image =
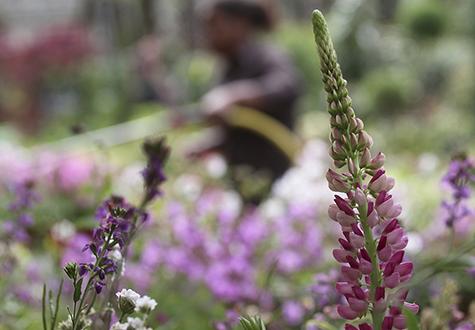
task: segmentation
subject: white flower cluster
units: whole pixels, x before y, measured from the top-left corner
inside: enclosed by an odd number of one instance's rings
[[[113,324],[110,330],[132,330],[130,329],[137,330],[152,330],[152,328],[150,328],[146,327],[145,322],[144,320],[136,317],[135,318],[129,317],[128,317],[126,323],[122,323],[116,322],[118,323]]]
[[[295,203],[307,205],[324,205],[332,200],[332,195],[328,189],[328,185],[325,179],[325,174],[328,167],[328,163],[327,158],[328,156],[326,143],[318,139],[314,139],[307,142],[297,160],[295,166],[290,169],[274,184],[271,198],[280,200],[286,203],[295,204]]]
[[[122,255],[119,248],[117,246],[109,253],[108,257],[113,260],[113,261],[117,263],[121,261],[122,261]]]
[[[157,302],[153,299],[147,296],[143,296],[138,299],[137,298],[135,311],[137,312],[148,313],[153,310],[154,310],[157,305]]]
[[[116,295],[118,298],[119,309],[123,312],[125,311],[125,315],[130,314],[134,312],[142,313],[142,318],[134,317],[128,317],[126,323],[122,323],[118,322],[114,324],[111,328],[111,330],[153,330],[145,326],[145,320],[149,313],[156,308],[157,302],[153,299],[147,296],[141,296],[133,290],[129,289],[122,289],[121,291],[116,293]]]
[[[124,298],[129,300],[134,304],[136,304],[136,302],[140,297],[140,295],[134,291],[130,289],[122,289],[121,291],[116,293],[116,297],[117,296],[119,301]]]

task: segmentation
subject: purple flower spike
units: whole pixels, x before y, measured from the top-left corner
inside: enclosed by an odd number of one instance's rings
[[[473,209],[469,206],[467,202],[471,195],[471,190],[470,185],[475,183],[475,161],[462,154],[454,158],[450,164],[447,172],[442,180],[443,184],[448,187],[451,193],[451,200],[444,200],[441,204],[442,208],[445,212],[444,220],[447,226],[451,228],[462,219],[475,213]]]
[[[385,156],[381,153],[371,159],[372,138],[364,129],[364,123],[356,115],[337,58],[324,17],[319,11],[315,11],[313,17],[315,37],[319,54],[324,86],[327,94],[331,131],[330,141],[332,145],[330,155],[337,170],[331,169],[326,175],[332,190],[346,193],[347,199],[335,195],[334,203],[329,207],[329,217],[340,224],[344,238],[340,238],[339,242],[343,249],[334,250],[335,259],[341,263],[341,280],[337,286],[337,290],[345,295],[348,304],[338,304],[337,311],[342,318],[349,320],[371,316],[372,324],[360,324],[359,330],[377,329],[390,330],[395,326],[401,326],[405,320],[401,314],[388,316],[388,313],[401,305],[405,299],[398,296],[398,288],[401,283],[409,280],[414,267],[409,261],[403,262],[405,254],[404,249],[407,244],[407,236],[397,217],[402,213],[402,207],[395,202],[390,192],[395,185],[395,180],[383,169]],[[358,328],[353,325],[346,324],[345,329],[353,330]],[[460,190],[458,195],[466,196],[468,192]],[[343,188],[342,181],[346,182]]]
[[[148,140],[143,145],[143,150],[147,158],[147,164],[145,168],[142,172],[144,183],[145,195],[142,204],[145,205],[154,200],[157,196],[161,195],[160,185],[166,180],[163,170],[163,168],[170,154],[170,150],[164,138],[161,138],[157,140]]]

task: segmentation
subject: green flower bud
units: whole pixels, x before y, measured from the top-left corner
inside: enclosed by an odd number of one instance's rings
[[[372,137],[365,131],[363,130],[359,133],[358,138],[358,145],[361,149],[366,148],[371,148],[372,144],[373,146],[373,141]]]
[[[346,165],[346,161],[344,160],[334,160],[334,163],[335,167],[340,168],[341,168]]]
[[[363,151],[363,152],[360,157],[359,164],[360,162],[360,167],[366,167],[369,163],[371,160],[371,154],[368,148],[365,148]]]
[[[330,138],[332,141],[332,142],[336,140],[341,140],[342,136],[341,132],[338,129],[334,128],[331,130],[331,134]]]
[[[63,269],[66,274],[70,279],[75,280],[77,277],[78,271],[78,267],[76,263],[68,263]]]
[[[358,132],[364,129],[364,125],[363,121],[359,118],[356,118],[357,124],[357,130]]]
[[[132,290],[128,289],[122,289],[121,291],[116,293],[116,295],[118,298],[118,305],[119,309],[123,314],[127,315],[133,313],[136,307],[136,303],[137,301],[140,297],[141,296]]]
[[[356,134],[352,133],[350,135],[350,144],[352,148],[353,149],[357,149],[358,147],[358,136],[357,138]]]
[[[367,167],[371,169],[376,170],[380,168],[384,165],[385,160],[385,156],[384,154],[380,152],[373,158],[367,166]]]
[[[355,165],[353,159],[349,158],[348,161],[348,168],[350,172],[353,176],[356,176],[357,172],[358,174],[358,169]]]

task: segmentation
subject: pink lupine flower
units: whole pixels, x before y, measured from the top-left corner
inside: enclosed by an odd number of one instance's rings
[[[417,313],[417,305],[405,302],[408,290],[399,288],[410,279],[413,269],[413,264],[405,258],[404,249],[409,241],[397,217],[401,214],[402,208],[394,200],[390,193],[396,181],[388,175],[383,167],[385,158],[381,152],[371,159],[372,138],[364,129],[364,124],[355,114],[333,47],[324,18],[320,12],[316,11],[313,17],[314,29],[319,53],[324,85],[327,92],[332,133],[330,137],[332,144],[330,155],[339,171],[330,169],[326,175],[330,190],[347,195],[335,195],[334,202],[328,209],[329,217],[341,225],[342,237],[338,240],[340,247],[333,250],[333,256],[341,265],[341,280],[336,286],[336,290],[344,296],[347,301],[337,306],[337,312],[343,319],[353,320],[371,315],[372,325],[363,322],[357,327],[351,324],[344,325],[346,330],[357,330],[378,329],[388,330],[405,328],[406,322],[401,308],[406,307]]]

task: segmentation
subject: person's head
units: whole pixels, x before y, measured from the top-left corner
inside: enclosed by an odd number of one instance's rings
[[[274,18],[273,11],[268,1],[264,3],[265,0],[213,0],[205,9],[204,21],[205,27],[204,32],[209,48],[218,53],[225,56],[232,54],[240,45],[259,31],[268,31],[272,29],[274,25]]]

